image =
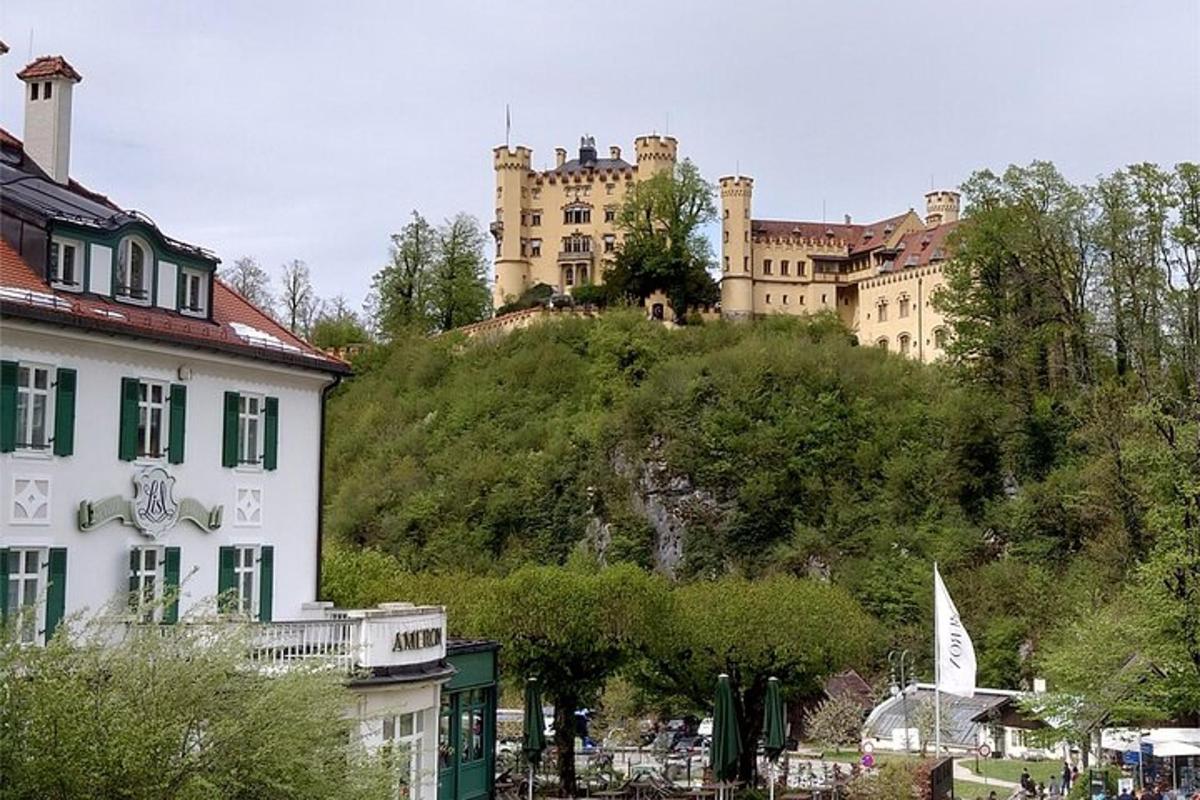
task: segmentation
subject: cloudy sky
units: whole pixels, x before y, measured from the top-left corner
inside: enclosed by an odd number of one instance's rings
[[[1081,182],[1134,161],[1174,162],[1200,158],[1200,4],[1193,0],[1149,2],[1006,0],[992,3],[687,0],[648,2],[355,2],[204,2],[8,0],[0,5],[0,37],[11,46],[0,82],[0,125],[22,136],[22,98],[13,77],[31,54],[63,54],[85,77],[75,97],[72,174],[85,184],[153,217],[169,234],[213,249],[226,262],[250,254],[274,272],[287,259],[305,259],[323,297],[343,293],[357,306],[387,255],[388,238],[415,208],[435,221],[463,209],[487,221],[494,189],[490,149],[504,140],[505,103],[512,105],[512,141],[534,147],[535,166],[550,166],[557,144],[574,151],[583,132],[631,152],[635,135],[668,131],[710,178],[738,170],[755,177],[755,217],[878,218],[920,204],[929,184],[955,185],[973,170],[1047,158]]]

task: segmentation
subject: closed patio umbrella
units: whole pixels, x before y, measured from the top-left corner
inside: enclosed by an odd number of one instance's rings
[[[769,776],[769,797],[774,800],[775,788],[776,763],[785,746],[784,723],[784,712],[778,678],[770,677],[768,681],[765,699],[763,730],[765,752],[770,763]]]
[[[710,752],[710,764],[715,778],[721,782],[731,781],[736,778],[741,751],[741,739],[735,709],[733,693],[728,674],[720,674],[718,680],[713,720],[713,734]]]
[[[533,796],[535,767],[540,761],[541,755],[545,748],[545,738],[540,687],[536,678],[529,678],[526,683],[525,695],[522,746],[529,768],[529,798],[532,800]]]

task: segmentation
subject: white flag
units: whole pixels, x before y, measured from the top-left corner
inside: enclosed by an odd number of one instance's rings
[[[938,683],[940,691],[965,697],[974,697],[976,683],[976,658],[972,642],[960,619],[959,614],[947,590],[935,565],[935,623],[937,639]]]

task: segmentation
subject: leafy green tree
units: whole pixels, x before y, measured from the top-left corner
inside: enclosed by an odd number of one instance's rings
[[[853,697],[842,695],[826,699],[805,715],[805,727],[806,737],[825,745],[837,748],[855,745],[859,742],[862,734],[865,711]]]
[[[321,348],[340,348],[350,345],[362,345],[370,341],[370,335],[356,313],[349,308],[344,296],[339,295],[329,302],[324,304],[313,325],[310,343]]]
[[[423,331],[427,329],[429,312],[427,296],[430,280],[438,252],[438,236],[435,230],[420,213],[414,210],[409,221],[398,234],[393,234],[389,264],[375,274],[372,280],[372,292],[375,299],[375,326],[383,334],[391,338],[399,331],[414,328]]]
[[[131,627],[118,642],[99,623],[75,632],[74,642],[59,634],[45,647],[23,647],[6,636],[0,641],[0,792],[4,797],[63,799],[91,797],[210,799],[215,798],[384,798],[392,796],[392,776],[383,761],[363,752],[348,713],[354,701],[338,673],[318,666],[265,675],[249,658],[247,631],[231,623],[219,626]]]
[[[640,680],[662,696],[674,696],[702,708],[711,708],[718,674],[729,674],[739,694],[738,721],[743,740],[743,754],[739,769],[739,780],[753,779],[768,678],[777,677],[786,696],[805,696],[817,692],[824,677],[849,665],[864,663],[878,639],[874,622],[845,591],[823,583],[777,575],[755,581],[732,577],[681,585],[674,592],[674,616],[666,646],[651,655]]]
[[[917,800],[924,795],[917,790],[918,771],[911,763],[896,761],[887,761],[874,773],[864,773],[853,779],[848,786],[848,800]]]
[[[607,679],[658,644],[669,617],[670,595],[664,582],[628,565],[586,571],[527,566],[498,582],[478,618],[478,629],[501,642],[505,671],[518,678],[537,677],[542,684],[545,698],[555,706],[554,740],[561,794],[568,797],[575,796],[575,710],[596,704]]]
[[[486,283],[487,265],[485,254],[486,235],[476,219],[466,214],[460,214],[446,221],[437,231],[436,256],[428,276],[427,294],[430,317],[436,330],[447,331],[485,318],[491,312],[491,302]]]
[[[683,321],[689,307],[698,304],[712,304],[719,298],[719,291],[709,272],[715,262],[703,227],[717,217],[713,189],[690,160],[683,160],[672,169],[659,172],[647,180],[636,183],[629,191],[617,216],[617,225],[624,235],[614,263],[605,273],[605,284],[614,295],[640,302],[659,289],[665,292],[677,321]]]

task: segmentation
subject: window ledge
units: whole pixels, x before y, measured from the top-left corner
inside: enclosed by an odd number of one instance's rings
[[[53,450],[50,445],[43,449],[25,448],[17,448],[10,453],[15,457],[23,459],[36,460],[51,460],[54,456]]]
[[[146,298],[140,298],[125,294],[117,293],[111,295],[115,301],[131,305],[146,307],[151,306],[151,300],[148,293]]]
[[[206,308],[191,309],[182,306],[179,310],[182,315],[194,318],[206,319],[208,315]]]
[[[50,283],[52,288],[57,290],[70,292],[79,294],[83,292],[83,282],[69,283],[53,280]]]

